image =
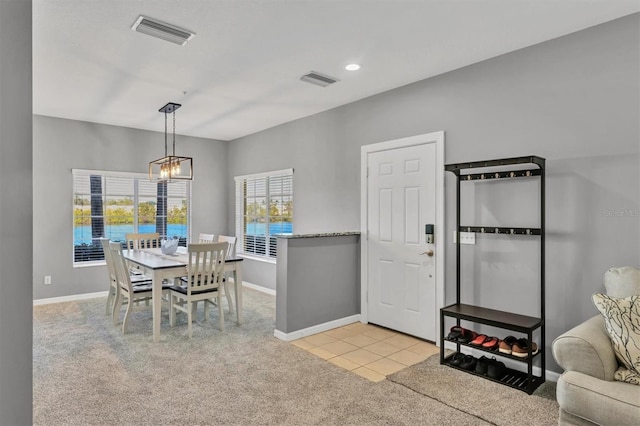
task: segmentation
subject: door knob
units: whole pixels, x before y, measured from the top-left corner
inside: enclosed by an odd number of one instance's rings
[[[426,255],[430,257],[432,257],[434,255],[434,251],[432,250],[428,250],[422,253],[419,254],[424,255]]]

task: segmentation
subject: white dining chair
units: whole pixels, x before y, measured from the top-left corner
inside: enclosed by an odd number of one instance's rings
[[[237,237],[233,236],[218,235],[218,242],[226,242],[229,244],[226,255],[227,259],[235,258],[235,253]],[[232,314],[234,309],[230,291],[229,290],[229,278],[231,274],[225,274],[224,287],[224,291],[229,307],[229,313]],[[237,285],[235,281],[233,285]]]
[[[190,243],[187,248],[188,254],[187,275],[176,285],[170,286],[170,326],[175,327],[177,311],[181,311],[187,314],[188,330],[189,339],[192,339],[193,304],[201,300],[205,301],[204,320],[208,318],[208,300],[217,300],[220,330],[224,332],[224,316],[220,301],[220,287],[224,279],[224,266],[228,243]]]
[[[152,299],[152,283],[138,285],[134,286],[131,280],[131,276],[126,262],[122,254],[122,245],[118,242],[109,242],[109,250],[113,263],[115,272],[117,287],[117,295],[115,301],[113,315],[114,325],[118,324],[120,308],[123,303],[127,304],[123,320],[122,329],[123,335],[126,331],[131,313],[135,302],[146,301]]]
[[[160,237],[159,233],[125,233],[126,247],[128,249],[139,249],[158,248],[161,246]]]
[[[109,247],[110,241],[108,238],[102,238],[100,239],[107,267],[109,280],[109,286],[106,307],[106,315],[112,315],[116,307],[115,301],[118,294],[118,285],[114,261]],[[130,280],[134,286],[141,285],[151,284],[151,277],[143,274],[140,271],[136,270],[134,272],[130,272]]]
[[[200,233],[199,236],[199,243],[214,243],[215,241],[215,235],[213,234]]]

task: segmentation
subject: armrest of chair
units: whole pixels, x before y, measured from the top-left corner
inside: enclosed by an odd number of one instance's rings
[[[605,329],[602,317],[597,315],[559,336],[553,341],[552,348],[554,358],[564,370],[579,372],[600,379],[610,381],[614,380],[614,374],[619,366],[608,335]]]

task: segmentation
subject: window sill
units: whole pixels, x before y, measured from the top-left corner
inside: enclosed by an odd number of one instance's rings
[[[277,264],[277,260],[273,258],[270,258],[243,253],[238,253],[238,257],[245,259],[262,262],[264,263]]]
[[[74,270],[76,268],[82,268],[100,266],[104,266],[106,265],[106,261],[102,260],[98,261],[90,261],[78,263],[74,263],[73,266]]]

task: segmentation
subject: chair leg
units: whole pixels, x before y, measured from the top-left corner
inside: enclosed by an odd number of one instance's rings
[[[124,333],[125,335],[128,324],[133,305],[133,301],[131,297],[129,295],[128,300],[127,307],[123,321],[122,329],[123,335]]]
[[[115,290],[113,286],[110,286],[108,295],[106,303],[106,315],[108,315],[113,312],[113,306],[115,294]]]
[[[174,303],[177,301],[176,296],[170,293],[169,296],[169,315],[170,327],[175,327],[176,323],[176,319],[177,311],[174,307]]]
[[[224,282],[224,290],[227,300],[229,308],[229,314],[232,315],[234,310],[231,295],[229,290],[228,281],[229,281],[228,277],[226,278]]]
[[[193,306],[195,305],[190,302],[187,302],[187,310],[186,308],[188,319],[188,331],[189,339],[193,338],[192,337],[192,332]]]
[[[220,329],[223,333],[224,331],[224,317],[222,305],[220,298],[220,295],[218,295],[218,301],[219,319]]]
[[[209,314],[208,312],[209,300],[207,299],[203,301],[204,305],[204,321],[206,322],[208,319]]]
[[[117,325],[119,321],[119,315],[121,308],[122,303],[123,301],[123,297],[119,289],[118,288],[113,306],[113,313],[112,311],[113,323],[115,325]]]

